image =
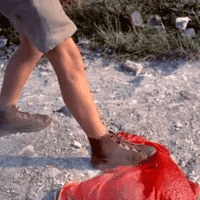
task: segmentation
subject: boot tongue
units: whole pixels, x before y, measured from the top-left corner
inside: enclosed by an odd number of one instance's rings
[[[103,139],[103,138],[107,137],[111,139],[111,140],[119,145],[119,147],[123,148],[127,150],[131,150],[129,146],[128,148],[128,145],[124,145],[120,144],[120,140],[121,141],[123,140],[119,138],[115,133],[110,130],[108,130],[105,136],[105,137],[104,136],[99,139]]]
[[[120,136],[119,138],[116,134],[109,130],[111,140],[118,144],[119,146],[119,147],[123,148],[127,150],[135,150],[133,151],[137,152],[137,150],[131,148],[130,145],[127,144],[126,141],[124,141]]]
[[[9,105],[3,106],[4,105],[0,106],[0,110],[5,110],[9,109],[15,105],[13,104]]]
[[[106,133],[106,134],[100,137],[96,138],[89,138],[88,136],[89,140],[101,140],[105,138],[110,137],[110,134],[108,129]]]
[[[104,144],[105,140],[107,144],[108,140],[107,140],[108,138],[112,140],[113,142],[118,144],[120,148],[126,149],[127,150],[131,150],[131,149],[126,143],[122,143],[125,145],[120,144],[120,141],[123,141],[123,139],[120,139],[115,133],[110,130],[108,130],[104,136],[97,138],[89,138],[90,144],[92,141],[92,144],[99,142],[97,141],[102,141]],[[93,146],[95,148],[96,145],[90,145]],[[136,149],[135,151],[137,152]]]

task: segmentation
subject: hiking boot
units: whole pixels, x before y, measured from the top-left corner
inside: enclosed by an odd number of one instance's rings
[[[15,105],[12,105],[4,109],[0,110],[0,136],[3,136],[8,135],[13,133],[22,132],[36,132],[41,130],[49,126],[53,120],[49,116],[45,115],[37,114],[30,114],[27,112],[22,112],[18,110]]]
[[[149,162],[154,154],[157,152],[156,148],[142,144],[136,144],[123,140],[122,138],[130,134],[128,133],[127,133],[121,137],[119,137],[114,133],[110,130],[108,130],[106,135],[96,139],[97,138],[88,138],[90,142],[92,150],[92,158],[90,163],[97,169],[102,170],[112,169],[117,167],[120,166],[135,166],[144,163]]]

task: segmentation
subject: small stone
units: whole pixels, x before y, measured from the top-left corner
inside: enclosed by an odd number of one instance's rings
[[[196,174],[194,170],[193,170],[191,174],[191,175],[195,175]]]
[[[82,146],[82,144],[76,141],[75,140],[73,146],[76,148],[81,148]]]
[[[58,179],[56,180],[54,180],[54,184],[59,185],[64,185],[65,183],[65,182]]]
[[[89,66],[85,64],[84,66],[84,70],[86,70],[88,67]]]
[[[183,99],[190,100],[195,99],[195,95],[192,94],[186,91],[180,91],[180,94]]]
[[[173,80],[176,81],[177,80],[176,76],[172,75],[169,75],[168,77]]]
[[[5,46],[7,42],[7,39],[5,38],[1,38],[0,43],[0,48],[6,47]]]
[[[138,100],[132,100],[133,105],[134,104],[137,104]]]
[[[48,176],[52,177],[53,178],[54,178],[60,174],[62,173],[56,168],[50,168],[47,172]]]
[[[25,151],[29,151],[35,153],[34,148],[32,145],[27,145],[29,146],[26,146],[19,151],[18,155],[20,155],[24,153]]]
[[[183,160],[181,163],[181,167],[185,167],[186,165],[186,164]]]
[[[141,73],[143,69],[144,68],[142,64],[136,63],[129,60],[126,61],[126,62],[120,65],[121,68],[127,70],[129,72],[135,72],[136,74],[137,77],[140,73],[141,75]]]
[[[178,163],[178,160],[175,155],[171,154],[170,157],[171,155],[172,160],[176,163]]]
[[[193,39],[196,35],[195,30],[193,28],[189,28],[189,29],[184,30],[182,35],[186,37],[191,38],[192,37]]]
[[[42,186],[44,184],[42,182],[38,182],[37,185],[38,186]]]
[[[86,174],[80,173],[79,174],[80,176],[84,177],[85,175]]]
[[[189,21],[190,21],[192,20],[188,17],[179,17],[177,18],[176,19],[176,27],[182,30],[185,30]]]
[[[94,169],[96,170],[87,170],[88,174],[89,177],[93,178],[103,173],[102,172],[101,170]]]
[[[55,152],[55,153],[59,153],[60,151],[60,149],[56,149]]]
[[[182,107],[184,107],[184,104],[172,103],[168,105],[169,108]]]
[[[0,68],[2,68],[6,65],[3,63],[2,63],[0,64]]]
[[[187,81],[187,77],[184,75],[182,75],[182,78],[186,81]]]
[[[40,77],[44,76],[48,76],[48,73],[46,72],[42,72],[44,71],[38,73],[39,78]]]
[[[93,93],[96,93],[100,91],[100,88],[98,87],[94,88],[92,88],[89,90]]]
[[[49,83],[49,79],[48,79],[44,81],[44,85],[47,86]]]
[[[72,115],[69,109],[65,106],[56,111],[57,112],[61,112],[62,113],[66,116],[72,116]]]
[[[161,95],[160,98],[165,98],[166,96],[165,95]]]
[[[131,16],[132,22],[133,22],[135,26],[139,26],[144,27],[143,22],[143,21],[139,12],[137,11],[136,11],[132,13]]]
[[[176,126],[178,127],[182,127],[183,125],[178,121]]]

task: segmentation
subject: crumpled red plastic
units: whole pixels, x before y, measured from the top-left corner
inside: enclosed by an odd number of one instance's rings
[[[62,189],[59,196],[59,200],[95,200],[164,200],[198,200],[198,195],[200,198],[200,189],[199,185],[189,180],[185,175],[179,166],[171,159],[169,150],[161,144],[150,142],[140,136],[130,134],[122,139],[135,143],[143,143],[146,145],[152,146],[156,148],[157,152],[153,159],[148,163],[135,166],[120,166],[116,168],[111,170],[107,170],[106,173],[83,182],[74,182],[66,183]],[[125,134],[124,132],[116,133],[119,137]]]

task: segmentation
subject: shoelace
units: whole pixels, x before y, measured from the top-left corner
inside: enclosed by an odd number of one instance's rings
[[[121,147],[123,147],[128,150],[132,150],[138,152],[138,153],[142,152],[144,151],[142,151],[133,143],[131,143],[127,141],[123,140],[123,138],[129,135],[130,135],[130,133],[126,133],[126,134],[120,137],[118,137],[115,133],[110,130],[108,130],[108,134],[109,132],[110,134],[111,139],[115,139],[113,140],[118,144],[123,146]],[[129,149],[127,147],[128,145]],[[140,143],[139,145],[141,145]]]
[[[14,106],[13,106],[15,110],[16,113],[18,113],[23,117],[34,118],[38,120],[41,120],[38,116],[31,114],[27,112],[22,112],[18,110],[18,107]]]

